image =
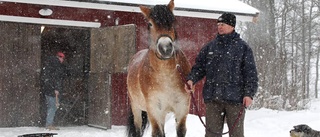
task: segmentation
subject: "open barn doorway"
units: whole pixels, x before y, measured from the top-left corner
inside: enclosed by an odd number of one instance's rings
[[[60,102],[62,107],[56,112],[55,124],[58,126],[62,126],[83,125],[87,123],[86,121],[88,104],[88,81],[90,65],[90,30],[87,29],[71,28],[64,27],[42,26],[41,35],[41,64],[43,67],[44,60],[49,56],[55,55],[56,51],[62,51],[66,54],[65,62],[68,72],[64,81],[64,84],[62,98]],[[40,109],[41,121],[41,125],[44,126],[45,125],[46,109],[45,98],[41,91],[40,101],[41,105]]]

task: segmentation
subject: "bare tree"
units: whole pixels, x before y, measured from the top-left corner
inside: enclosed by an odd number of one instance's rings
[[[305,101],[310,98],[311,91],[309,87],[314,83],[309,82],[314,78],[309,75],[311,75],[312,59],[319,56],[320,49],[315,46],[318,31],[314,29],[319,22],[320,18],[319,9],[319,1],[315,0],[272,0],[268,1],[262,0],[242,0],[245,2],[260,10],[259,20],[258,24],[246,23],[246,29],[244,32],[244,37],[252,47],[255,53],[259,76],[259,90],[254,107],[263,107],[279,109],[286,109],[290,110],[303,108]],[[315,92],[317,92],[317,76],[315,83]],[[317,74],[318,76],[318,68],[316,68]],[[315,66],[318,67],[318,61]],[[297,105],[302,103],[301,107]],[[312,51],[319,51],[316,53]],[[318,8],[313,7],[318,6]]]
[[[320,37],[318,37],[318,45],[319,45],[317,49],[316,64],[316,71],[315,86],[315,98],[318,98],[318,88],[319,74],[319,61],[320,47]]]

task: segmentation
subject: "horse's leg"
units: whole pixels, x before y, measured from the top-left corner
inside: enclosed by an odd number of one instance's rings
[[[143,133],[141,132],[142,122],[142,115],[141,117],[142,111],[134,107],[134,105],[131,105],[131,114],[129,115],[128,122],[128,137],[141,137]]]
[[[150,103],[149,105],[151,109],[148,109],[148,118],[150,123],[152,127],[152,137],[165,137],[164,130],[165,112],[161,111],[160,109],[156,107],[152,107],[152,106]]]
[[[159,121],[165,121],[163,120],[156,120],[156,118],[152,116],[148,115],[149,117],[150,124],[152,125],[152,137],[165,137],[164,130],[164,124],[161,122]]]
[[[187,100],[186,101],[182,101],[178,104],[177,105],[175,109],[175,111],[176,123],[177,137],[185,137],[186,133],[186,122],[187,116],[189,112],[189,104]]]
[[[176,123],[177,137],[185,137],[186,133],[186,121],[187,115],[176,115]]]

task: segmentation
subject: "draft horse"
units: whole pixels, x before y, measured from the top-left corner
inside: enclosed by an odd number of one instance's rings
[[[173,112],[175,116],[177,133],[177,137],[184,137],[186,133],[186,120],[190,104],[190,96],[184,89],[184,82],[181,78],[181,74],[185,76],[190,72],[191,67],[186,57],[182,51],[177,45],[176,39],[177,37],[174,27],[175,19],[173,12],[174,6],[174,0],[171,0],[168,5],[156,5],[151,8],[144,6],[139,6],[145,18],[148,22],[149,34],[149,47],[136,53],[133,57],[129,64],[128,70],[127,81],[128,92],[131,105],[131,109],[128,120],[128,137],[141,137],[148,122],[151,124],[152,130],[152,137],[165,137],[164,128],[165,118],[168,113]],[[177,70],[177,65],[179,65],[181,69]]]

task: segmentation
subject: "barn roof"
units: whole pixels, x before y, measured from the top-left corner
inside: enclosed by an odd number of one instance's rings
[[[222,12],[229,12],[233,13],[237,16],[237,20],[244,21],[255,21],[260,11],[238,0],[175,0],[175,5],[174,14],[177,16],[193,17],[198,18],[203,18],[216,19],[220,16]],[[158,4],[168,4],[170,0],[99,0],[93,1],[96,3],[90,2],[67,1],[57,0],[0,0],[0,5],[2,1],[3,2],[9,2],[29,4],[42,5],[54,6],[67,7],[80,8],[91,9],[115,11],[136,12],[140,12],[139,5],[152,6]],[[96,27],[100,27],[100,24],[96,22],[70,21],[53,19],[46,19],[15,16],[0,15],[0,21],[6,21],[21,22],[30,23],[35,22],[39,24],[50,24],[57,25],[64,24],[68,26],[75,26]]]
[[[238,0],[175,0],[175,5],[174,14],[177,16],[185,16],[190,17],[205,18],[216,19],[222,14],[220,13],[227,12],[234,13],[237,17],[238,20],[245,21],[254,21],[254,18],[258,18],[259,10]],[[124,7],[119,7],[118,11],[119,10],[136,12],[140,12],[140,11],[137,7],[140,5],[150,5],[150,6],[158,4],[168,4],[170,0],[99,0],[100,2],[109,4],[120,5]]]

